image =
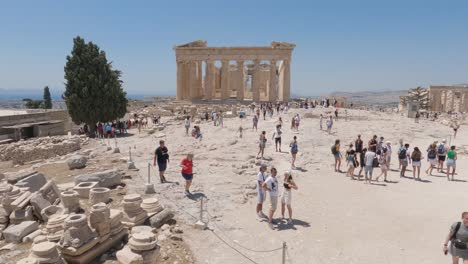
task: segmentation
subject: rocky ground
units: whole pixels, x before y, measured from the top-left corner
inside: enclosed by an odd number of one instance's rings
[[[169,117],[162,117],[166,127],[161,131],[131,129],[129,136],[118,138],[117,143],[121,153],[116,154],[106,150],[108,146],[115,147],[115,141],[90,140],[78,153],[87,153],[90,158],[84,169],[69,170],[65,161],[76,153],[23,165],[4,162],[0,164],[2,170],[9,172],[33,167],[58,183],[61,188],[69,187],[75,175],[112,168],[120,169],[125,173],[123,189],[113,192],[111,207],[118,207],[123,193],[138,193],[145,197],[157,197],[163,205],[176,211],[176,223],[184,233],[161,240],[160,263],[250,263],[249,258],[255,263],[281,263],[281,245],[286,242],[288,263],[440,263],[448,260],[441,252],[441,244],[450,224],[459,219],[459,214],[465,209],[459,201],[463,201],[466,185],[468,138],[466,134],[467,124],[462,125],[457,139],[449,138],[453,130],[438,122],[423,120],[418,124],[398,114],[348,109],[348,121],[341,119],[335,122],[332,136],[320,130],[318,116],[327,113],[326,109],[293,109],[287,114],[282,114],[284,124],[282,153],[275,152],[271,137],[278,116],[260,120],[258,131],[251,131],[251,117],[224,119],[224,127],[214,127],[211,122],[200,122],[203,140],[199,141],[186,135],[182,122]],[[395,170],[389,173],[390,184],[381,182],[370,185],[351,180],[343,174],[333,172],[330,147],[338,137],[345,144],[354,140],[358,133],[367,141],[373,134],[382,135],[395,146],[400,138],[424,150],[432,141],[446,138],[459,148],[458,174],[456,182],[449,182],[440,172],[431,177],[422,173],[424,182],[416,182],[410,178],[400,178]],[[290,156],[287,145],[294,135],[299,139],[298,169],[291,171],[300,189],[293,194],[294,223],[290,225],[278,220],[275,230],[270,230],[265,222],[256,220],[255,212],[255,178],[261,163],[276,167],[281,175],[286,170],[290,170]],[[167,173],[168,184],[159,184],[156,169],[150,165],[150,179],[155,184],[156,194],[144,195],[148,172],[148,163],[152,164],[154,151],[160,139],[165,139],[171,159]],[[189,152],[194,153],[194,182],[191,200],[183,195],[183,179],[180,175],[179,162]],[[256,159],[259,132],[266,130],[268,140],[264,161]],[[208,223],[209,230],[201,231],[193,228],[193,224],[199,219],[201,198],[204,202],[203,220]],[[289,127],[292,116],[297,112],[303,117],[299,132],[292,132]],[[27,245],[20,245],[17,251],[0,251],[3,258],[13,262],[16,257],[8,255],[23,250],[17,257],[27,253]],[[125,168],[130,149],[138,171],[130,171]],[[100,262],[115,263],[115,256],[110,252]],[[236,132],[241,124],[246,130],[241,140]],[[392,169],[396,169],[396,156],[394,152]],[[423,171],[427,166],[427,162],[423,162]],[[157,230],[159,236],[166,231]],[[265,204],[268,209],[268,199]]]

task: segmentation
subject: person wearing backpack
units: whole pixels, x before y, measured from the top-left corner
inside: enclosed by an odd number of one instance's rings
[[[406,169],[410,162],[411,162],[409,150],[409,145],[410,144],[406,143],[403,148],[399,150],[399,152],[398,156],[401,164],[401,168],[400,177],[404,177],[405,175]]]
[[[420,178],[420,174],[421,160],[423,159],[422,154],[418,147],[414,147],[414,149],[412,153],[411,154],[411,159],[413,167],[413,179],[416,180],[421,180]],[[417,173],[417,178],[416,175],[416,171]]]
[[[294,135],[293,140],[290,144],[290,151],[292,156],[292,160],[291,165],[292,169],[293,169],[297,168],[295,166],[296,156],[298,152],[298,150],[297,137],[295,136]]]
[[[443,173],[444,173],[443,168],[447,153],[447,149],[445,145],[446,143],[446,139],[443,139],[442,142],[437,148],[438,162],[438,166],[437,171]]]
[[[340,170],[341,162],[341,154],[339,150],[340,148],[340,141],[338,138],[333,146],[332,144],[331,151],[334,157],[335,163],[335,167],[334,165],[335,171],[336,172],[343,172]]]
[[[444,241],[443,248],[443,252],[446,256],[449,252],[452,256],[452,263],[458,264],[460,259],[462,259],[464,264],[468,264],[468,251],[467,247],[468,239],[468,212],[463,212],[461,216],[462,221],[453,223],[447,236]],[[450,247],[449,243],[450,241]]]
[[[455,150],[455,146],[451,146],[450,150],[448,150],[447,155],[447,178],[450,182],[449,174],[450,176],[450,168],[452,168],[452,176],[451,181],[453,181],[456,168],[456,166],[457,154]]]
[[[437,145],[435,144],[431,144],[428,149],[427,152],[427,159],[429,163],[429,166],[427,170],[426,169],[426,174],[433,176],[432,175],[433,168],[437,166],[437,149],[436,151]]]

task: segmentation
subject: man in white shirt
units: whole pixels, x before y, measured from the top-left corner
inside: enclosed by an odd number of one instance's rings
[[[282,132],[281,129],[281,125],[277,125],[275,131],[273,132],[273,136],[272,136],[275,141],[275,144],[276,152],[278,152],[278,145],[279,147],[279,152],[281,152],[281,136]]]
[[[278,180],[276,176],[277,172],[276,168],[272,168],[271,171],[271,176],[268,177],[263,184],[263,188],[265,188],[269,193],[270,201],[271,205],[269,213],[268,220],[269,227],[273,230],[274,228],[272,223],[273,215],[277,208],[278,194]]]
[[[374,159],[376,158],[376,153],[370,150],[370,148],[369,148],[365,155],[365,183],[369,182],[369,184],[370,184],[372,180],[373,166]]]
[[[267,166],[263,163],[260,168],[260,171],[257,176],[257,201],[256,212],[258,216],[260,219],[268,217],[262,212],[263,206],[263,204],[265,200],[265,195],[266,197],[265,191],[263,187],[263,185],[267,177],[267,172],[266,174]]]

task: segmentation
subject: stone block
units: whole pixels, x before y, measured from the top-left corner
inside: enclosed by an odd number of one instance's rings
[[[14,211],[10,214],[10,223],[13,224],[18,224],[25,221],[32,221],[34,220],[33,213],[33,208],[30,206],[28,206],[24,209],[18,209]]]
[[[49,180],[39,191],[43,198],[50,202],[52,204],[56,204],[60,198],[60,193],[57,186],[54,181]]]
[[[34,210],[34,214],[43,221],[41,213],[43,209],[44,209],[47,207],[53,205],[48,200],[44,199],[44,197],[39,193],[35,193],[35,195],[30,199],[30,203]]]
[[[68,264],[85,264],[92,263],[93,260],[99,257],[110,249],[119,245],[122,241],[128,234],[128,229],[124,228],[119,233],[112,236],[93,247],[93,248],[78,256],[70,256],[62,253],[63,258],[65,259]]]
[[[10,173],[6,174],[8,184],[15,184],[22,179],[23,179],[31,175],[36,174],[37,174],[37,171],[20,171],[22,172]]]
[[[174,213],[168,208],[165,209],[157,214],[149,218],[149,222],[151,226],[155,228],[159,228],[168,222],[174,217]]]
[[[80,198],[88,199],[89,197],[90,190],[98,186],[99,182],[95,181],[93,182],[81,182],[76,185],[73,189],[74,190],[77,192],[78,192]]]
[[[3,235],[5,239],[6,242],[13,242],[20,243],[24,237],[28,235],[33,232],[39,228],[39,224],[35,221],[26,221],[16,225],[12,225],[8,226],[8,228],[3,231]]]
[[[85,156],[79,155],[75,155],[68,159],[67,164],[70,170],[76,169],[80,169],[86,167],[87,159]]]
[[[76,176],[75,179],[75,184],[78,184],[82,182],[99,182],[98,186],[101,187],[105,187],[110,188],[118,185],[122,183],[121,182],[122,176],[120,172],[116,170],[108,170],[106,171],[88,174],[84,174]]]
[[[47,183],[47,179],[44,175],[40,173],[36,173],[36,174],[31,175],[24,178],[18,181],[15,185],[19,187],[20,188],[28,188],[31,193],[35,192],[39,190]]]
[[[118,260],[120,264],[143,264],[143,258],[142,256],[131,251],[131,249],[127,246],[124,247],[124,248],[116,253],[117,260]]]

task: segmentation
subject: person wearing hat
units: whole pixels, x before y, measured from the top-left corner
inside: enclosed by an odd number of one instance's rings
[[[262,208],[263,210],[263,204],[265,200],[265,191],[263,187],[263,185],[267,177],[267,172],[266,174],[267,167],[265,164],[261,164],[259,173],[257,175],[257,199],[256,212],[259,219],[266,218],[268,217],[263,213]]]
[[[446,139],[443,139],[441,145],[440,143],[437,147],[438,168],[437,169],[438,172],[444,173],[443,169],[445,160],[446,160],[447,151],[448,151],[447,147],[445,146],[446,142]]]

